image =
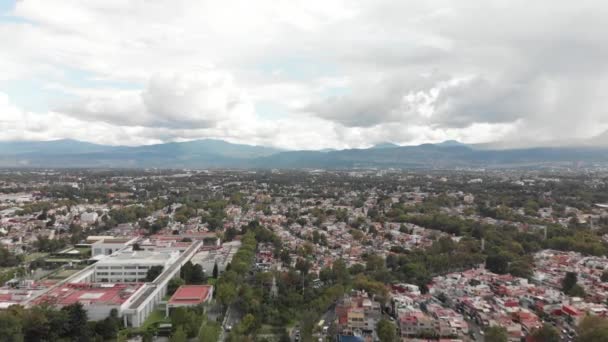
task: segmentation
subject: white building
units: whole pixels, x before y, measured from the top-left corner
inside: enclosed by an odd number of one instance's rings
[[[164,267],[173,263],[179,256],[179,251],[152,252],[146,251],[139,251],[125,250],[112,255],[103,259],[95,264],[94,278],[95,282],[100,282],[104,283],[108,282],[113,283],[145,282],[146,276],[149,269],[154,266],[160,266]]]
[[[92,258],[100,255],[110,255],[115,252],[125,247],[134,243],[137,241],[137,238],[132,238],[128,237],[126,238],[114,238],[104,239],[97,241],[92,244]]]
[[[228,264],[229,264],[241,245],[240,241],[233,241],[222,244],[222,248],[202,251],[195,255],[192,259],[192,263],[201,265],[206,275],[211,275],[216,264],[218,265],[218,272],[220,273],[224,272]]]
[[[82,223],[89,224],[94,224],[97,220],[99,215],[95,212],[85,212],[80,215],[80,220]]]

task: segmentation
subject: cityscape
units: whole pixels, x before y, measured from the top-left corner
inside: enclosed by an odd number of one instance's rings
[[[608,342],[608,67],[608,1],[484,0],[0,0],[0,342]]]
[[[0,321],[13,323],[3,325],[2,335],[9,340],[88,339],[199,341],[483,341],[596,341],[593,336],[604,336],[608,310],[608,196],[605,172],[599,171],[437,171],[367,170],[338,171],[222,170],[4,170],[0,175],[0,209],[2,265],[0,296]]]

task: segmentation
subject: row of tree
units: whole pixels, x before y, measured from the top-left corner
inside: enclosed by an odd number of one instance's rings
[[[111,311],[110,316],[103,320],[95,322],[88,322],[87,312],[79,302],[58,310],[46,305],[39,305],[27,310],[20,306],[12,306],[8,309],[0,312],[0,340],[13,342],[28,341],[82,341],[82,342],[99,340],[101,341],[115,339],[120,328],[120,320],[115,309]]]

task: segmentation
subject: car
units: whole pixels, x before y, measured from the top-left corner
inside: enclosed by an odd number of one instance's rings
[[[225,328],[226,331],[229,332],[232,330],[232,326],[230,325],[226,325]]]

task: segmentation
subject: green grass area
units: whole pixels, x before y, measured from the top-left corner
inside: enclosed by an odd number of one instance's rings
[[[16,267],[13,267],[9,268],[0,268],[0,285],[2,285],[7,281],[12,279],[17,269]]]
[[[204,321],[199,331],[199,340],[204,341],[217,341],[219,337],[221,331],[221,327],[219,323],[211,321]]]
[[[272,326],[274,325],[263,324],[258,331],[258,334],[280,334],[286,329],[282,326]]]
[[[143,324],[141,328],[144,331],[158,323],[170,323],[170,319],[169,318],[165,318],[165,312],[160,310],[154,310],[148,317]]]
[[[216,278],[208,277],[206,283],[207,281],[207,284],[215,286],[217,281],[217,279]]]
[[[75,269],[63,269],[65,270],[60,270],[57,272],[55,272],[47,276],[47,278],[52,279],[63,279],[67,278],[72,275],[80,271],[81,270]]]
[[[35,252],[33,253],[29,253],[25,255],[25,262],[31,262],[37,259],[46,257],[50,254],[48,253],[39,252]]]

